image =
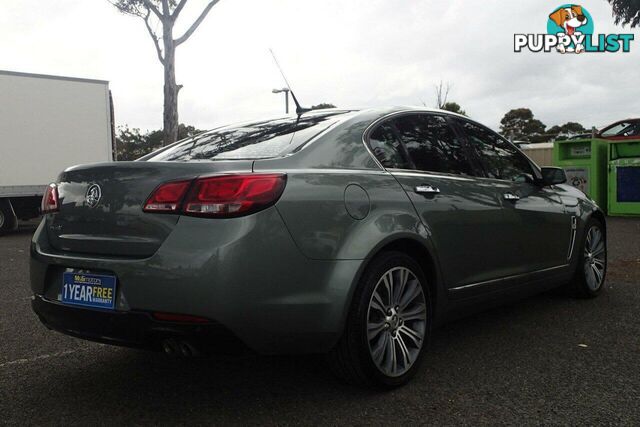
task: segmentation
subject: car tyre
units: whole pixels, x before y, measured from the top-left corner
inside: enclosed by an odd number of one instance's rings
[[[606,275],[607,263],[606,232],[603,224],[597,219],[592,218],[587,221],[577,255],[578,261],[573,279],[566,287],[570,295],[579,298],[593,298],[599,295],[603,288]]]
[[[429,342],[432,319],[432,306],[426,277],[420,266],[414,259],[402,252],[390,251],[376,256],[367,267],[354,294],[343,334],[339,342],[329,354],[329,362],[337,376],[347,383],[391,388],[405,384],[415,375],[419,368]]]
[[[17,227],[17,219],[14,212],[12,207],[9,201],[5,199],[0,199],[0,235],[6,234],[16,229]]]

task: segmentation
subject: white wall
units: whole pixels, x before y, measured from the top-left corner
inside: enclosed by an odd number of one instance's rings
[[[0,71],[0,186],[26,186],[45,185],[55,180],[60,172],[70,166],[78,164],[111,161],[111,128],[107,82],[90,81],[7,74]]]

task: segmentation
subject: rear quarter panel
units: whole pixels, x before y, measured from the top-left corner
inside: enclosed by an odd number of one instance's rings
[[[378,243],[397,233],[425,234],[426,233],[415,213],[413,206],[403,190],[392,176],[382,171],[354,171],[309,170],[305,171],[289,171],[287,187],[277,206],[296,244],[304,255],[312,259],[336,260],[355,259],[365,259]],[[357,188],[352,195],[352,188]]]

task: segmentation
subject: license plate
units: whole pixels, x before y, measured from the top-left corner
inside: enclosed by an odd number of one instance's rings
[[[66,272],[63,273],[62,302],[66,304],[113,310],[115,306],[116,277],[114,276]]]

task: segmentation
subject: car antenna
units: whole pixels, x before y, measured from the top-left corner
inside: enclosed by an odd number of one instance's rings
[[[283,78],[296,106],[296,113],[299,117],[306,112],[313,110],[310,108],[306,108],[301,106],[296,97],[283,71],[272,49],[269,50],[272,56],[276,65],[280,72]]]

